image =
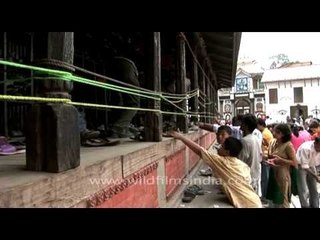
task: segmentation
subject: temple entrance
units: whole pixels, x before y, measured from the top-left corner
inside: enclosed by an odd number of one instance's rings
[[[235,104],[236,108],[236,115],[242,114],[241,115],[245,114],[250,113],[250,102],[247,100],[242,98],[242,99],[237,100]]]
[[[306,120],[304,119],[308,118],[308,106],[297,105],[295,106],[290,106],[290,117],[292,118],[296,118],[297,120],[299,116],[302,115],[303,119]]]

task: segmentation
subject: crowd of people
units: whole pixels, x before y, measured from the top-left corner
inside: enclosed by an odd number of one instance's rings
[[[203,159],[210,167],[214,176],[221,179],[223,183],[223,190],[230,201],[235,207],[262,207],[263,205],[278,208],[289,208],[292,195],[298,195],[302,208],[319,208],[319,198],[317,188],[317,182],[320,182],[317,169],[320,164],[320,125],[317,119],[310,120],[306,130],[302,124],[295,121],[288,123],[273,124],[267,126],[265,120],[260,118],[258,119],[252,114],[247,114],[238,116],[233,118],[232,124],[222,125],[216,120],[214,124],[202,123],[198,124],[199,128],[217,133],[217,140],[218,144],[216,153],[205,149],[177,132],[171,132],[171,136],[182,141]]]

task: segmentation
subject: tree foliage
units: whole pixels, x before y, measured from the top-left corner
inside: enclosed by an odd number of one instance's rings
[[[270,58],[273,59],[276,63],[277,64],[283,65],[283,64],[291,62],[290,61],[288,57],[289,56],[283,53],[281,53],[276,55],[275,55]]]

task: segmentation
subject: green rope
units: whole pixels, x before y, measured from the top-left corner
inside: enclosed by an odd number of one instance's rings
[[[23,64],[0,60],[0,64],[37,71],[55,76],[57,78],[47,77],[36,77],[33,79],[52,80],[57,80],[72,81],[90,85],[103,88],[120,92],[134,95],[151,99],[158,101],[164,100],[183,112],[181,113],[175,113],[163,112],[165,114],[169,114],[184,115],[188,113],[187,111],[180,107],[175,104],[179,102],[199,95],[199,90],[197,89],[187,92],[191,95],[180,94],[176,94],[181,96],[171,96],[165,95],[161,95],[161,93],[146,91],[124,87],[106,83],[99,82],[97,81],[82,77],[76,76],[71,73],[64,71],[51,69]],[[31,101],[54,102],[67,102],[71,104],[71,100],[61,99],[48,98],[30,97],[19,96],[1,95],[0,99],[4,100],[13,101]],[[152,111],[157,111],[161,112],[160,110],[148,109],[142,110],[138,108],[130,108],[117,106],[105,105],[94,104],[86,103],[76,103],[84,106],[87,104],[88,107],[97,107],[106,106],[110,108],[114,108],[131,110]],[[171,101],[167,98],[179,99],[181,101]]]
[[[64,71],[57,70],[45,68],[39,67],[23,64],[12,62],[8,61],[0,60],[0,64],[15,67],[22,68],[31,70],[38,71],[50,74],[50,73],[55,74],[66,76],[72,76],[72,74],[68,72]]]

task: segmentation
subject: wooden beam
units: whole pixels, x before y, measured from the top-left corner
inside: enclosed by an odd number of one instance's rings
[[[231,74],[228,74],[221,72],[218,73],[219,77],[221,77],[230,78],[231,76]]]
[[[202,32],[202,34],[204,37],[209,39],[210,40],[222,42],[230,41],[229,42],[233,40],[233,33],[235,32]]]
[[[213,44],[215,44],[222,47],[233,47],[233,32],[231,36],[221,34],[217,33],[202,33],[203,39],[204,37],[205,42],[209,42]]]
[[[236,75],[237,67],[238,54],[239,54],[240,45],[242,33],[240,32],[235,32],[233,35],[234,38],[233,43],[233,61],[232,78],[234,79]]]
[[[213,85],[208,85],[206,91],[207,93],[206,94],[208,98],[208,102],[209,104],[212,100],[212,88],[211,86]],[[212,114],[211,105],[205,105],[207,106],[206,111],[206,112],[210,114],[207,114],[210,116],[211,112]],[[207,119],[208,124],[209,123],[211,122],[211,118],[209,117]]]
[[[148,64],[149,62],[147,73],[147,79],[149,80],[147,83],[147,88],[156,92],[161,92],[161,39],[160,32],[153,32],[148,34],[148,39],[147,37],[148,45]],[[162,141],[162,114],[153,112],[147,112],[145,116],[145,141],[155,141],[157,142]],[[160,110],[161,104],[160,106],[160,101],[152,100],[148,100],[148,108],[151,108]]]
[[[198,75],[198,65],[195,59],[193,58],[192,57],[191,70],[191,88],[192,90],[197,89],[199,88]],[[199,100],[197,96],[191,99],[191,107],[193,113],[194,111],[197,115],[198,114]],[[197,122],[199,121],[198,117],[192,117],[191,119],[195,122]],[[197,51],[197,48],[195,44],[193,44],[193,50],[196,54]]]
[[[214,53],[218,54],[222,56],[229,57],[233,55],[233,49],[229,47],[222,47],[216,44],[214,44],[210,42],[206,42],[206,45],[209,53]]]
[[[204,40],[200,34],[201,33],[196,32],[194,35],[196,40],[194,41],[198,44],[197,45],[201,50],[200,52],[202,56],[201,57],[201,61],[198,62],[201,62],[207,59],[208,67],[209,67],[209,71],[211,75],[214,75],[213,66],[212,68],[212,63],[208,55],[207,56],[206,44]]]
[[[177,41],[177,72],[178,70],[177,75],[178,76],[177,83],[177,93],[180,94],[185,94],[187,89],[186,84],[186,57],[185,42],[181,35],[178,32]],[[177,126],[179,129],[185,133],[188,133],[188,129],[187,116],[185,115],[178,115],[177,118]],[[186,111],[186,99],[179,104],[179,107]]]
[[[212,63],[213,68],[217,71],[217,72],[221,70],[225,70],[230,71],[231,74],[232,72],[232,65],[230,64],[224,64],[220,62],[216,61],[211,61]]]
[[[219,82],[222,81],[228,83],[232,83],[232,80],[228,79],[230,78],[225,78],[221,77],[220,79],[219,77]]]
[[[34,171],[43,171],[57,173],[78,167],[80,164],[80,137],[78,121],[78,111],[73,105],[52,103],[48,104],[40,103],[42,104],[33,104],[27,120],[26,133],[26,151],[27,169]],[[74,51],[74,43],[73,32],[51,32],[47,33],[35,33],[35,41],[40,44],[35,45],[35,59],[45,58],[58,60],[62,62],[73,63]],[[67,81],[62,81],[58,80],[46,80],[40,81],[37,90],[36,95],[58,98],[70,98],[70,92],[72,89],[72,82]],[[61,66],[57,67],[49,61],[40,61],[38,65],[66,71],[73,71],[69,68]]]
[[[209,53],[209,58],[210,56],[211,61],[217,60],[217,61],[222,63],[231,64],[232,66],[233,61],[232,56],[228,57],[226,57],[213,53]]]
[[[203,65],[204,73],[202,76],[202,80],[201,78],[202,84],[202,89],[201,89],[204,94],[206,95],[206,80],[205,76],[206,72],[206,66],[204,61]],[[206,114],[206,98],[203,99],[205,99],[204,104],[203,111],[202,111],[204,116],[203,118],[203,122],[206,122],[207,121]]]

